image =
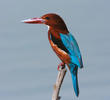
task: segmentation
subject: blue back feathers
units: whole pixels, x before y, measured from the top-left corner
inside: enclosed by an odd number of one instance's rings
[[[65,34],[60,33],[60,36],[62,41],[64,45],[67,49],[69,51],[69,55],[71,59],[71,63],[75,64],[80,68],[84,67],[83,66],[81,54],[77,43],[75,39],[72,35],[71,33]]]

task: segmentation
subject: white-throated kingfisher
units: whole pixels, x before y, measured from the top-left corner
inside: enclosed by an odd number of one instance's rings
[[[48,37],[50,44],[52,48],[56,54],[60,59],[62,61],[58,66],[58,70],[62,65],[62,67],[66,64],[68,67],[70,71],[72,78],[73,85],[76,96],[80,95],[79,94],[78,80],[77,76],[78,70],[78,68],[83,68],[83,64],[81,54],[77,43],[73,35],[69,32],[65,23],[62,18],[58,15],[53,13],[48,13],[50,14],[46,14],[39,18],[34,18],[21,21],[25,23],[36,24],[44,24],[48,26],[49,28],[48,33]]]

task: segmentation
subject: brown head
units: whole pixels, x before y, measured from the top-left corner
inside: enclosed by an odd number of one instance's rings
[[[43,24],[48,25],[50,29],[65,33],[68,33],[68,30],[65,23],[62,18],[58,15],[53,13],[48,13],[50,14],[46,14],[42,16],[39,18],[34,18],[21,21],[25,23],[36,24]]]

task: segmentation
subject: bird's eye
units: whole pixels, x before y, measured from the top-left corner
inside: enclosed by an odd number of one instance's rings
[[[49,20],[50,18],[49,17],[45,17],[45,19]]]

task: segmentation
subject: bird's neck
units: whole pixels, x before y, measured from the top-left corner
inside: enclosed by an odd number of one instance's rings
[[[56,39],[60,39],[60,32],[57,31],[49,27],[48,34],[51,35],[52,34]]]
[[[49,27],[49,30],[53,30],[59,33],[66,34],[70,33],[69,32],[67,28],[64,28],[60,27],[62,28],[55,26],[57,27],[53,26],[55,27]]]
[[[60,33],[64,34],[68,34],[69,33],[68,30],[64,29],[66,30],[63,30],[58,28],[54,28],[49,26],[48,29],[48,33],[51,33],[55,38],[60,39]]]

